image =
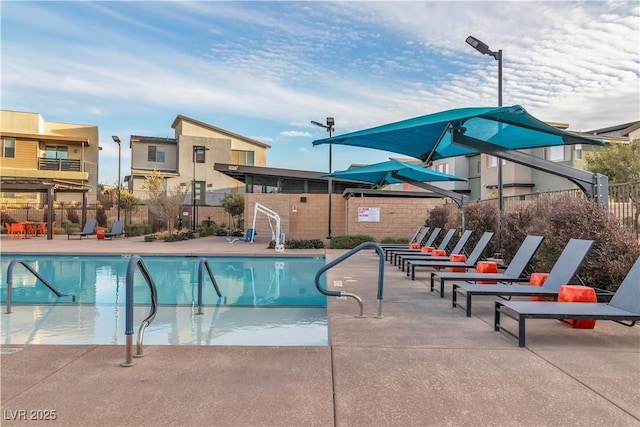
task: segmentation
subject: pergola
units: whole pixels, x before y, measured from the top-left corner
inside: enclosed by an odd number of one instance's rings
[[[47,240],[53,240],[53,230],[52,225],[54,214],[53,202],[55,199],[55,194],[59,192],[74,193],[82,193],[82,224],[86,223],[87,217],[87,192],[91,189],[86,185],[67,181],[52,179],[13,179],[4,177],[0,179],[0,186],[4,192],[24,192],[43,193],[47,194],[47,205],[48,209],[47,220]]]

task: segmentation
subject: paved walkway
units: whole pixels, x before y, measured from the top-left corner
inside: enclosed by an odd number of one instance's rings
[[[440,299],[422,280],[412,281],[387,263],[384,288],[383,318],[375,318],[378,259],[369,249],[330,269],[327,282],[364,298],[366,318],[357,318],[358,307],[354,300],[330,299],[328,306],[330,347],[145,346],[146,357],[130,368],[119,367],[124,357],[124,346],[4,346],[21,349],[1,357],[2,426],[50,425],[73,426],[572,426],[640,426],[640,327],[628,328],[609,322],[599,322],[594,330],[572,330],[555,321],[533,321],[528,325],[528,346],[520,349],[514,339],[492,330],[492,298],[474,300],[474,317],[466,318],[461,310],[452,308],[449,298]],[[54,239],[2,240],[2,253],[30,253],[209,254],[232,253],[273,254],[263,242],[228,244],[216,236],[176,243],[146,243],[140,238],[99,241],[88,239],[68,241],[65,235]],[[286,253],[325,253],[329,261],[345,251],[290,251]],[[51,416],[54,410],[56,421],[45,422],[34,418]],[[11,320],[3,312],[2,323]]]

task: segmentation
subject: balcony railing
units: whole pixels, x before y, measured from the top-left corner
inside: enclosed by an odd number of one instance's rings
[[[68,171],[81,172],[81,160],[63,159],[57,159],[39,158],[39,170],[60,171]]]

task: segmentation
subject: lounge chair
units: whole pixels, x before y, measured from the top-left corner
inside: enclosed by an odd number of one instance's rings
[[[431,272],[431,289],[434,285],[435,278],[439,276],[440,282],[440,290],[441,296],[444,292],[445,282],[454,280],[463,281],[485,281],[516,282],[527,281],[528,279],[522,277],[525,269],[540,246],[545,237],[541,236],[533,236],[529,235],[525,239],[504,272],[504,273],[454,272]]]
[[[420,253],[421,249],[400,248],[400,249],[391,250],[391,255],[389,261],[395,266],[397,262],[397,255],[401,253],[404,254],[411,254]],[[432,232],[425,242],[421,243],[421,247],[430,247],[441,232],[441,228],[435,227]]]
[[[91,219],[86,222],[84,226],[82,231],[78,232],[73,232],[68,234],[68,240],[69,240],[71,236],[78,236],[81,241],[82,237],[85,237],[91,235],[95,233],[96,222],[97,223],[95,219]]]
[[[593,240],[571,239],[555,263],[542,286],[530,285],[500,285],[502,284],[493,285],[453,284],[452,303],[454,307],[458,306],[457,301],[457,294],[466,293],[466,316],[471,317],[472,296],[477,295],[486,295],[502,297],[523,296],[532,296],[545,297],[555,299],[558,295],[561,286],[569,284],[583,263],[594,242]]]
[[[413,243],[422,246],[422,244],[425,240],[428,233],[431,227],[425,227],[416,238],[408,244],[389,244],[381,245],[381,247],[385,253],[385,260],[388,260],[391,255],[397,250],[409,250],[409,245]]]
[[[435,249],[440,250],[446,250],[447,247],[458,229],[449,229],[443,238]],[[406,257],[412,255],[417,255],[417,252],[412,252],[408,255],[403,253],[399,253],[395,254],[395,261],[394,265],[397,265],[400,269],[402,264],[402,269],[404,272],[404,262],[401,261]],[[424,253],[424,255],[431,255],[431,253]]]
[[[445,261],[449,260],[451,254],[462,254],[464,250],[464,247],[468,241],[472,233],[472,230],[465,230],[456,244],[449,254],[448,256],[435,256],[430,253],[419,253],[408,255],[401,256],[401,261],[400,259],[399,266],[403,272],[405,268],[408,262],[415,261],[423,260],[438,261]]]
[[[502,331],[518,339],[519,347],[525,347],[525,331],[527,319],[567,319],[610,320],[628,326],[633,326],[640,321],[640,258],[638,258],[624,280],[608,303],[590,303],[582,302],[578,303],[545,301],[539,302],[523,301],[495,302],[494,325],[494,331]],[[503,328],[500,323],[501,314],[518,321],[518,331],[517,335]]]
[[[117,220],[113,222],[113,224],[110,232],[105,233],[104,237],[107,238],[112,239],[116,237],[120,236],[124,234],[124,225],[123,221]]]
[[[481,237],[465,262],[443,261],[442,260],[438,261],[429,260],[425,261],[415,261],[407,264],[407,271],[411,270],[411,280],[415,280],[415,271],[417,267],[442,268],[474,268],[492,237],[495,234],[492,232],[485,232]],[[433,286],[431,286],[431,292],[435,290]],[[443,297],[442,292],[440,297]]]

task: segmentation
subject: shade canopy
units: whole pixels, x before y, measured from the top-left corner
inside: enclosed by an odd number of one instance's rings
[[[508,150],[516,150],[570,144],[585,144],[604,145],[603,141],[579,136],[559,129],[543,122],[528,114],[523,107],[516,105],[505,107],[473,107],[449,110],[324,139],[313,141],[313,145],[326,144],[350,145],[399,153],[427,161],[457,156],[478,154],[483,149],[453,144],[456,133],[490,144],[497,149]]]
[[[353,168],[338,172],[321,175],[323,177],[329,177],[340,178],[382,185],[403,183],[407,180],[422,182],[445,181],[467,181],[467,179],[453,175],[446,174],[419,166],[395,160],[390,160],[385,162],[359,167]]]

